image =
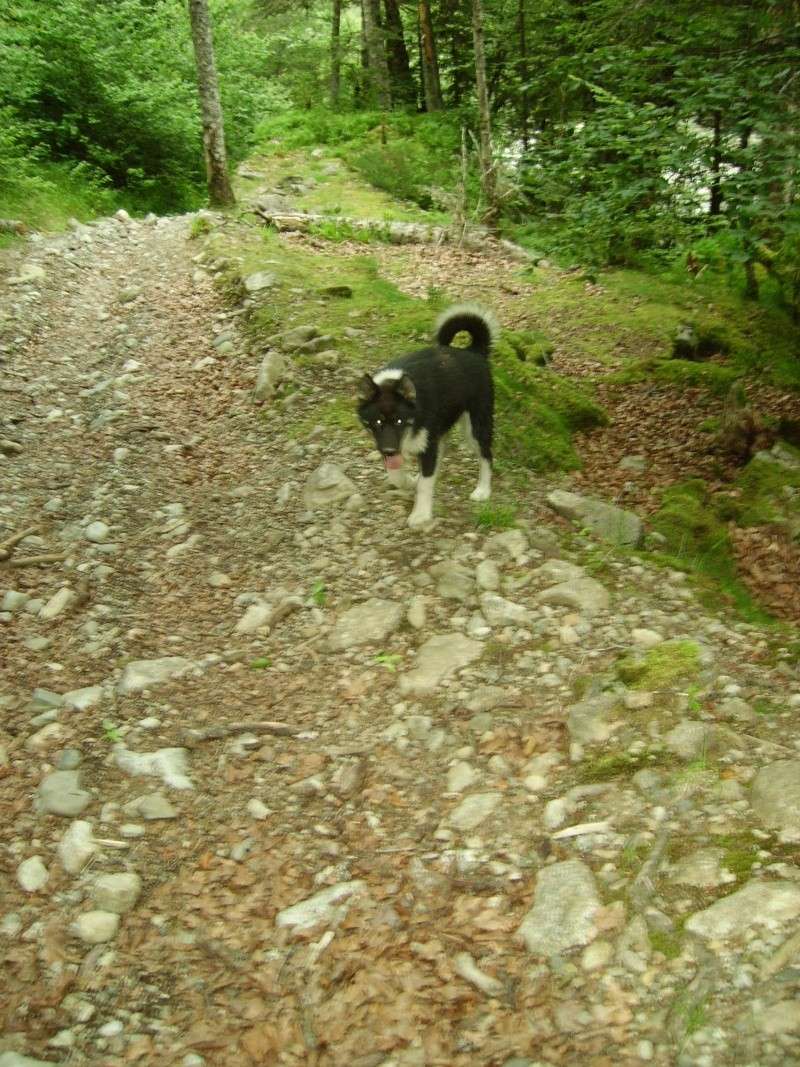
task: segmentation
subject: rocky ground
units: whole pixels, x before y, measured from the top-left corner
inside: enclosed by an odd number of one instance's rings
[[[661,570],[585,532],[595,518],[545,479],[531,481],[513,530],[477,529],[468,500],[473,463],[446,462],[431,530],[406,529],[408,502],[389,491],[364,438],[314,429],[315,414],[343,381],[328,362],[295,370],[304,387],[282,408],[252,405],[256,361],[199,261],[186,218],[132,221],[123,215],[6,253],[0,280],[0,809],[6,828],[0,848],[0,1066],[43,1063],[407,1067],[651,1064],[685,1067],[773,1067],[800,1062],[800,674],[792,630],[760,630],[701,608],[684,574]],[[579,516],[577,532],[552,508]]]

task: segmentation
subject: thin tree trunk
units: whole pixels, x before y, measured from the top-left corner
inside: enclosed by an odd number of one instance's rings
[[[520,120],[523,149],[527,152],[529,145],[530,109],[528,91],[529,72],[527,46],[525,0],[518,0],[518,29],[519,51],[519,71],[522,84],[520,95]]]
[[[416,101],[416,89],[411,71],[408,52],[406,47],[402,22],[398,0],[384,0],[386,45],[387,63],[391,84],[399,98],[408,103]]]
[[[333,109],[339,105],[340,92],[341,50],[340,32],[341,28],[341,0],[332,0],[331,45],[331,59],[329,92],[330,104]]]
[[[198,87],[203,133],[203,141],[210,203],[216,206],[229,206],[236,203],[227,168],[223,118],[213,46],[212,30],[207,0],[187,0],[196,62]]]
[[[421,61],[426,110],[430,112],[439,111],[443,109],[443,101],[440,80],[437,51],[431,15],[429,0],[418,0],[418,6],[421,52]]]
[[[473,0],[473,37],[476,73],[479,131],[479,150],[482,193],[485,201],[484,223],[491,229],[496,228],[499,212],[497,197],[496,172],[493,157],[491,127],[491,117],[487,85],[482,10],[482,0]]]
[[[709,201],[709,215],[713,217],[720,215],[722,210],[721,166],[722,162],[722,114],[718,109],[713,112],[713,135],[711,157],[711,177]]]
[[[388,109],[391,105],[390,86],[383,32],[380,22],[380,14],[377,0],[362,0],[362,9],[364,40],[367,54],[368,72],[371,83],[371,93],[380,109]]]

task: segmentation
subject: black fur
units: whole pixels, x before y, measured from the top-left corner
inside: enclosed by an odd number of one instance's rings
[[[434,344],[391,361],[372,375],[363,375],[358,413],[361,421],[372,433],[390,474],[397,472],[407,459],[417,457],[421,476],[415,507],[409,521],[414,526],[430,519],[433,483],[424,483],[436,475],[441,440],[462,416],[468,415],[474,445],[482,461],[479,484],[474,495],[477,500],[488,497],[491,472],[493,428],[493,387],[489,358],[494,332],[493,320],[485,311],[461,305],[446,312],[438,324]],[[467,348],[452,348],[451,343],[459,332],[469,333],[470,342]]]

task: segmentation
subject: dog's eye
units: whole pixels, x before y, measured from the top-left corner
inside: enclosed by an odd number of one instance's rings
[[[375,421],[375,425],[379,427],[383,425],[383,419],[379,418],[378,417]]]
[[[397,426],[403,425],[405,420],[402,418],[396,418],[395,422]]]

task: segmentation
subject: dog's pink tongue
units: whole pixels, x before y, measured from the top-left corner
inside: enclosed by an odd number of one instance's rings
[[[385,455],[384,458],[385,466],[387,470],[395,470],[401,468],[403,464],[403,456],[399,453],[389,455]]]

